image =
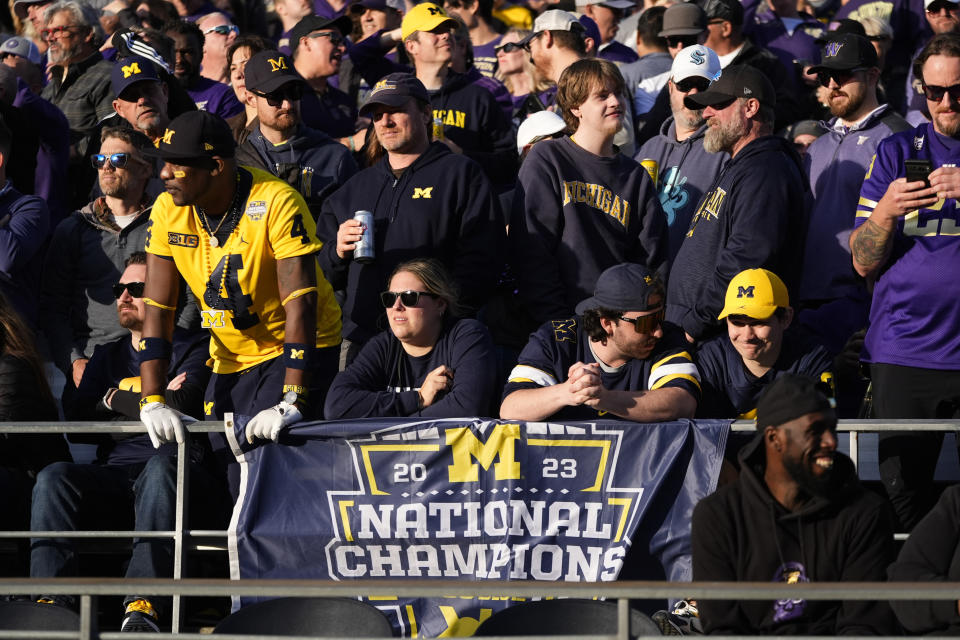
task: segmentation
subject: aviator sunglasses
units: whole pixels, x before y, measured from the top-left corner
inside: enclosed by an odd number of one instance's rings
[[[633,324],[634,328],[637,333],[651,333],[663,322],[665,315],[665,307],[661,307],[653,313],[632,318],[621,316],[620,320]]]

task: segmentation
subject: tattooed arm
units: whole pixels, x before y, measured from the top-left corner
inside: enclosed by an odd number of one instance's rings
[[[905,178],[900,178],[890,183],[885,193],[865,222],[853,231],[849,241],[853,259],[853,265],[858,274],[869,279],[874,278],[889,258],[892,248],[893,240],[900,218],[911,211],[935,204],[938,200],[936,187],[925,188],[923,181],[907,182]]]

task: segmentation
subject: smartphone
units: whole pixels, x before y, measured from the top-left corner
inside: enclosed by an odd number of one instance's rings
[[[930,161],[925,159],[906,159],[904,162],[907,182],[923,181],[926,187],[930,187],[929,179],[929,175],[932,170],[932,165]]]

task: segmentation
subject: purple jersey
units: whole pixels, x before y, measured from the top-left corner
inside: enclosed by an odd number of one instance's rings
[[[345,13],[350,3],[345,2],[339,10],[335,9],[325,0],[314,0],[314,13],[318,16],[331,20],[346,14]]]
[[[497,69],[498,65],[495,49],[501,42],[502,36],[497,36],[495,39],[483,45],[475,45],[473,48],[473,65],[482,75],[493,78]]]
[[[244,107],[237,98],[233,90],[229,85],[206,78],[200,77],[194,87],[186,91],[194,101],[198,109],[217,115],[225,120],[244,112]]]
[[[938,201],[933,207],[912,211],[898,222],[892,253],[875,286],[863,357],[864,361],[922,368],[953,370],[960,369],[960,333],[956,329],[960,322],[960,279],[954,275],[960,268],[960,212],[954,199]],[[927,123],[910,130],[890,136],[881,142],[863,183],[855,221],[856,226],[863,224],[885,193],[890,182],[905,175],[904,160],[910,158],[930,160],[934,169],[943,166],[956,167],[960,162],[960,141],[936,134],[932,124]]]

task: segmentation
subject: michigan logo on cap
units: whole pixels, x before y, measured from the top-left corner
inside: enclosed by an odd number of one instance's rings
[[[214,148],[213,146],[208,143],[205,142],[203,145],[204,146],[204,150],[208,151],[212,151]]]
[[[426,8],[430,15],[446,15],[443,10],[439,7],[435,6],[431,6]]]
[[[134,62],[129,65],[125,65],[121,67],[121,69],[124,78],[128,78],[132,75],[136,75],[142,73],[138,62]]]
[[[743,286],[738,286],[737,298],[754,298],[755,285],[750,285],[745,287]]]
[[[282,57],[278,58],[268,58],[268,61],[271,67],[271,72],[275,72],[288,69],[285,58]]]
[[[396,83],[390,80],[382,79],[375,84],[370,94],[375,94],[381,91],[390,90],[396,88]]]
[[[827,44],[824,49],[827,57],[833,57],[837,56],[844,43],[835,41]]]
[[[161,140],[164,144],[172,144],[172,139],[175,134],[175,130],[166,129],[164,134]]]

